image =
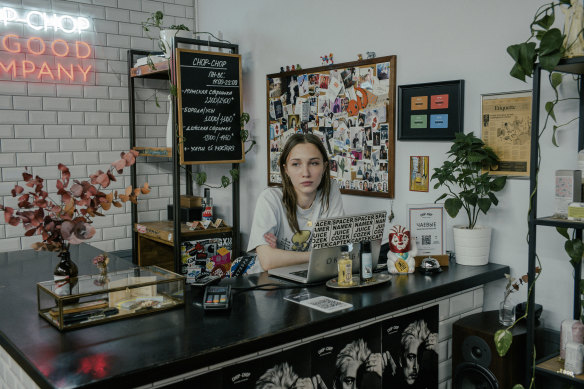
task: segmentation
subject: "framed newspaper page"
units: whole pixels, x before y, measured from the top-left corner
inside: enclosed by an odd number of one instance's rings
[[[505,175],[511,178],[527,178],[530,174],[530,157],[532,90],[486,94],[481,95],[482,140],[495,151],[500,160],[499,164],[490,168],[488,172],[491,175]]]
[[[437,204],[407,204],[407,211],[408,225],[413,241],[415,239],[418,255],[443,255],[446,253],[445,228],[445,210],[443,204],[439,203]]]

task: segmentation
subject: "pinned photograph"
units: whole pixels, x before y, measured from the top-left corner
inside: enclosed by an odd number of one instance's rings
[[[327,90],[328,88],[330,77],[331,76],[321,74],[320,77],[319,89]]]
[[[309,91],[309,86],[308,75],[304,74],[298,76],[297,80],[299,91],[300,96],[308,95]]]
[[[281,79],[279,78],[273,78],[269,79],[269,97],[272,98],[277,98],[281,96],[282,94],[282,86]]]
[[[389,78],[390,70],[390,66],[389,62],[385,62],[381,63],[378,63],[376,66],[377,73],[377,77],[380,81],[383,80],[388,80]]]

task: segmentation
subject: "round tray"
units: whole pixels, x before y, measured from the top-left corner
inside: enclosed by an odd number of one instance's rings
[[[353,285],[349,286],[340,286],[338,283],[338,279],[334,278],[326,282],[326,286],[331,288],[340,289],[344,289],[359,288],[368,287],[381,284],[387,282],[391,280],[392,276],[386,273],[375,273],[373,276],[373,280],[368,282],[360,283],[360,279],[359,275],[354,275],[352,278]]]

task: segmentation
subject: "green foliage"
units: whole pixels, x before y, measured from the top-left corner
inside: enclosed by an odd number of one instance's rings
[[[502,190],[506,184],[507,176],[501,176],[491,177],[487,172],[490,167],[496,166],[499,160],[495,152],[472,133],[467,134],[457,133],[448,154],[449,158],[439,168],[435,168],[431,180],[437,180],[434,189],[445,187],[448,191],[435,200],[436,202],[446,198],[444,205],[447,212],[453,218],[457,216],[460,210],[464,208],[468,217],[468,228],[474,228],[480,212],[486,214],[492,205],[497,206],[499,201],[494,192]]]
[[[508,351],[511,345],[513,336],[511,332],[507,329],[502,329],[495,332],[494,340],[497,352],[498,352],[499,356],[504,357]]]
[[[556,227],[556,229],[566,240],[564,246],[566,252],[570,258],[570,262],[575,269],[577,265],[578,267],[582,261],[582,257],[584,254],[584,245],[581,239],[574,238],[570,238],[567,228],[560,227]]]
[[[542,68],[551,72],[557,65],[565,53],[564,40],[565,36],[559,29],[551,27],[555,21],[556,7],[563,6],[571,7],[570,0],[560,0],[543,5],[538,9],[530,26],[531,36],[524,42],[508,46],[507,51],[515,62],[510,72],[511,76],[524,81],[526,77],[532,77],[533,71],[536,63],[539,62]]]
[[[188,27],[183,24],[177,25],[172,25],[168,27],[164,27],[163,23],[164,15],[163,11],[156,11],[147,18],[145,22],[142,22],[142,26],[144,31],[149,32],[151,28],[156,28],[160,30],[165,29],[177,30],[190,31]]]

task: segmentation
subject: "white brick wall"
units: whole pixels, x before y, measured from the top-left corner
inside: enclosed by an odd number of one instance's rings
[[[72,0],[68,1],[8,0],[6,5],[17,9],[72,14],[91,18],[92,30],[74,38],[88,42],[92,48],[91,58],[82,64],[92,66],[87,82],[70,84],[43,78],[43,83],[31,77],[25,81],[21,77],[13,79],[11,74],[0,74],[0,184],[0,203],[11,204],[10,190],[21,178],[24,165],[33,167],[34,173],[52,181],[47,189],[55,196],[54,180],[58,177],[57,163],[64,163],[72,170],[72,179],[86,180],[98,164],[101,169],[119,157],[119,153],[129,147],[127,70],[126,53],[129,48],[151,50],[157,48],[156,42],[146,37],[140,23],[158,9],[165,12],[165,24],[184,23],[192,28],[193,0]],[[160,97],[168,94],[167,84],[163,81],[145,82],[138,80],[136,93],[137,123],[141,123],[138,134],[144,137],[148,135],[150,139],[138,139],[138,143],[154,146],[164,144],[167,107],[165,99],[161,99],[161,108],[154,108],[155,87]],[[108,211],[109,218],[97,218],[98,233],[90,243],[104,250],[127,249],[131,247],[131,241],[127,233],[130,223],[129,206],[120,213]],[[10,230],[11,237],[4,226],[4,218],[0,216],[0,251],[10,251],[30,248],[29,243],[38,237],[25,238],[21,226]],[[146,212],[140,220],[160,220],[162,206],[169,202],[171,190],[153,191],[144,205]],[[150,159],[139,181],[150,181],[151,185],[162,184],[168,188],[171,178],[166,170],[161,170],[158,166],[166,161]],[[56,58],[46,55],[36,57],[19,54],[21,59],[29,59],[37,64],[43,60],[55,64]],[[21,25],[10,31],[24,38],[39,34]],[[40,34],[49,44],[58,37],[51,32]],[[113,227],[113,213],[116,213],[116,229],[104,230]],[[124,180],[120,180],[114,187],[121,188]],[[0,59],[5,53],[0,46]],[[145,115],[145,103],[149,108]]]

